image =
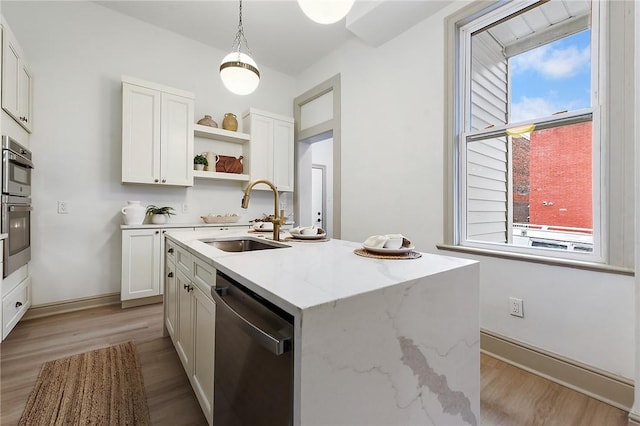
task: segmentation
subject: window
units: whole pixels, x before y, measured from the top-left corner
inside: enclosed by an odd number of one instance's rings
[[[624,81],[634,74],[624,62],[625,45],[618,44],[629,37],[624,24],[606,31],[608,22],[624,15],[625,4],[584,0],[552,0],[533,2],[499,2],[489,6],[485,3],[460,12],[448,19],[449,43],[448,64],[449,68],[448,133],[446,138],[449,174],[446,191],[451,194],[445,213],[447,218],[445,243],[449,246],[522,255],[629,266],[629,244],[633,242],[633,225],[623,218],[624,197],[633,194],[631,166],[614,162],[633,152],[633,128],[624,123],[625,117],[633,122],[632,93],[625,96]],[[621,137],[625,140],[618,143],[610,142]]]

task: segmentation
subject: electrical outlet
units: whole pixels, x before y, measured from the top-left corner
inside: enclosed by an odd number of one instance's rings
[[[509,311],[510,315],[520,317],[524,317],[523,308],[523,300],[518,298],[513,297],[509,297]]]
[[[69,212],[69,205],[68,201],[58,201],[57,210],[58,214],[68,214]]]
[[[188,213],[190,212],[190,208],[189,204],[184,203],[183,205],[182,203],[182,213]]]

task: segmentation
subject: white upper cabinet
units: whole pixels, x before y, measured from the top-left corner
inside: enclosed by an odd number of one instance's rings
[[[33,126],[32,102],[33,100],[33,80],[31,72],[21,48],[16,38],[4,19],[2,19],[2,108],[26,130],[31,133]]]
[[[123,79],[123,120],[122,157],[122,183],[160,184],[182,186],[193,186],[193,140],[194,96],[190,93],[151,83],[145,82],[127,77]]]
[[[294,122],[293,118],[278,115],[251,108],[243,117],[244,131],[251,134],[250,155],[247,161],[251,179],[267,179],[274,183],[279,191],[294,191]],[[271,190],[266,186],[259,185],[255,189]]]

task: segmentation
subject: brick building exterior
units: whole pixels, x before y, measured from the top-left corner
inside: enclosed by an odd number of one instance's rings
[[[514,222],[516,222],[516,199],[520,203],[524,202],[526,189],[528,189],[529,222],[534,224],[586,228],[593,228],[592,207],[592,122],[588,122],[531,132],[529,144],[521,141],[516,145],[515,140],[525,138],[514,138],[513,148],[514,160]],[[524,172],[527,168],[529,173],[528,188],[523,178]],[[522,192],[522,200],[516,197]],[[528,161],[526,161],[526,152],[528,148]]]

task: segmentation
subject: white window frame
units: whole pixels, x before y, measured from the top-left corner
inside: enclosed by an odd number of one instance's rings
[[[633,64],[625,63],[624,56],[628,54],[633,38],[632,21],[620,26],[620,19],[633,14],[633,4],[594,0],[592,10],[591,40],[592,64],[592,107],[588,109],[593,115],[593,221],[594,253],[574,253],[558,250],[531,248],[506,244],[470,242],[463,238],[464,204],[465,194],[461,179],[464,175],[464,129],[470,128],[465,122],[470,106],[470,80],[467,68],[460,68],[460,63],[469,63],[470,57],[465,57],[465,43],[469,43],[472,32],[484,27],[515,10],[537,2],[497,2],[488,6],[483,2],[476,2],[449,16],[446,21],[447,43],[445,54],[447,95],[444,100],[447,116],[445,123],[445,206],[444,241],[438,248],[548,263],[631,273],[633,269],[633,250],[634,232],[632,203],[624,200],[633,199],[633,161],[615,164],[633,152],[633,93],[629,93],[629,80],[633,79]],[[566,114],[573,116],[586,112],[582,110]],[[619,49],[621,41],[628,44]],[[514,127],[519,123],[510,123],[508,127]],[[617,22],[610,26],[608,22]]]

